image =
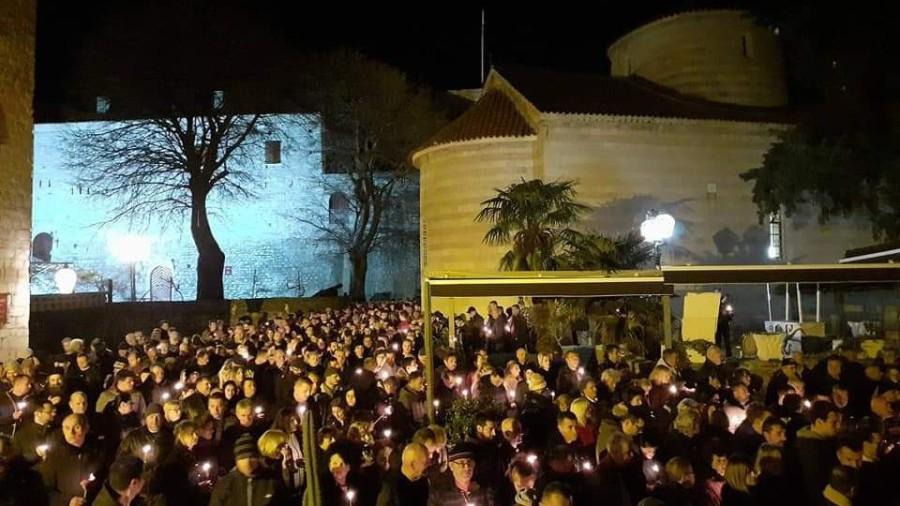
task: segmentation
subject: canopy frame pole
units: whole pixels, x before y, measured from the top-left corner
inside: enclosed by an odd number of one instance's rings
[[[421,291],[422,307],[422,311],[424,323],[424,341],[426,356],[425,370],[426,384],[426,406],[429,423],[434,425],[435,421],[434,392],[434,365],[433,330],[432,321],[430,280],[427,278],[423,278]]]
[[[790,312],[790,296],[789,283],[785,283],[785,298],[784,317],[784,321],[790,321],[789,310]]]
[[[766,289],[767,304],[768,312],[768,320],[771,321],[773,320],[772,305],[772,298],[771,294],[770,283],[765,283]]]
[[[821,321],[821,290],[820,283],[816,283],[816,321],[817,323]]]
[[[801,292],[800,283],[796,283],[797,306],[798,312],[798,322],[802,324],[803,322],[803,316],[802,299]]]

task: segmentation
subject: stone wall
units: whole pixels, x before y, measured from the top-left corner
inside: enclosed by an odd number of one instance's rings
[[[321,235],[313,226],[297,221],[302,217],[328,223],[329,196],[341,175],[323,175],[319,153],[318,136],[313,136],[286,116],[279,117],[283,131],[281,164],[266,164],[263,152],[248,170],[257,176],[250,189],[257,197],[239,201],[213,195],[210,202],[212,230],[226,256],[225,298],[248,298],[309,296],[324,288],[343,283],[345,290],[349,288],[349,266],[344,255],[331,244],[320,241]],[[108,217],[114,202],[100,199],[87,187],[81,187],[68,167],[64,148],[67,132],[73,128],[91,128],[92,123],[82,124],[39,124],[35,129],[34,221],[32,237],[45,232],[53,237],[52,262],[71,262],[82,277],[77,291],[96,291],[93,279],[113,279],[115,300],[126,300],[130,295],[129,267],[111,254],[110,245],[118,237],[134,234],[145,236],[151,241],[149,259],[137,265],[137,297],[145,300],[150,298],[150,271],[159,266],[171,269],[177,289],[172,295],[172,300],[193,300],[196,288],[196,253],[186,218],[167,225],[155,224],[143,229],[124,222],[102,227],[97,225]],[[418,289],[418,244],[413,240],[405,247],[399,247],[372,255],[367,283],[367,295],[387,293],[396,298],[413,297]],[[405,230],[414,235],[419,221],[407,215],[418,210],[417,185],[413,184],[398,195],[395,207],[408,213],[402,220],[396,212],[386,225]],[[34,282],[33,290],[38,293],[55,292],[51,271]]]
[[[29,259],[31,204],[32,139],[32,101],[34,85],[35,0],[3,0],[0,4],[0,173],[4,182],[0,186],[0,297],[8,310],[6,323],[0,322],[0,360],[7,360],[20,353],[28,344],[29,298]]]

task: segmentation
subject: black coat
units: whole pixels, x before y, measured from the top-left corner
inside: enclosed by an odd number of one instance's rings
[[[105,464],[102,452],[89,442],[80,448],[61,441],[50,449],[46,458],[39,466],[41,476],[52,506],[67,506],[71,498],[83,496],[85,491],[82,487],[81,482],[89,478],[92,473],[96,479],[88,486],[87,496],[90,501],[98,491],[105,478]]]
[[[287,504],[289,496],[284,488],[280,478],[268,472],[263,472],[252,478],[248,478],[236,469],[234,469],[216,483],[208,506],[273,506]]]
[[[17,458],[6,464],[0,474],[0,506],[49,506],[49,500],[40,474],[33,470],[28,463],[23,460]]]
[[[807,428],[798,432],[794,447],[795,462],[787,464],[798,471],[808,504],[818,504],[821,499],[822,491],[828,483],[831,471],[837,462],[836,453],[836,441],[832,438],[821,438]]]

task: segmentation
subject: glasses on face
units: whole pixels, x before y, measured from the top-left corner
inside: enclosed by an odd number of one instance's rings
[[[475,462],[471,460],[467,459],[457,460],[450,463],[450,465],[459,468],[472,468],[475,466]]]

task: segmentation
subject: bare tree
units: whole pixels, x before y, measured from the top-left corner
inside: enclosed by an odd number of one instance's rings
[[[410,178],[412,169],[410,152],[421,144],[443,124],[443,117],[429,91],[412,83],[399,70],[353,51],[341,50],[314,56],[303,72],[302,99],[307,109],[316,112],[303,121],[314,121],[320,128],[303,128],[323,136],[321,154],[325,173],[320,182],[331,194],[340,194],[346,197],[345,205],[337,214],[326,209],[319,212],[301,213],[297,220],[316,228],[322,239],[333,244],[349,256],[352,269],[349,293],[354,300],[364,300],[369,255],[400,227],[385,227],[386,212],[393,206],[397,188]]]
[[[224,298],[223,275],[225,255],[215,238],[209,220],[208,200],[214,193],[228,200],[251,197],[254,175],[248,170],[262,155],[266,138],[274,132],[276,126],[264,115],[228,114],[212,107],[203,114],[161,116],[151,119],[90,123],[74,127],[67,133],[66,148],[70,166],[77,171],[80,183],[90,188],[94,197],[113,200],[113,212],[102,224],[126,221],[133,225],[164,224],[190,216],[190,229],[197,251],[197,300],[219,300]]]

